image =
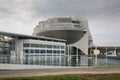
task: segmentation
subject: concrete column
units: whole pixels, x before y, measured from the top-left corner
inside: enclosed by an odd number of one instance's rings
[[[33,57],[33,61],[34,59],[33,64],[36,65],[36,59],[35,54],[36,56],[35,50],[35,48],[33,54],[34,54]]]
[[[16,59],[16,63],[19,64],[23,64],[23,40],[19,40],[17,37],[15,40],[15,49]]]
[[[66,45],[63,47],[65,48],[64,59],[64,66],[66,66],[66,53],[67,55],[66,50]]]
[[[15,50],[11,50],[10,53],[10,64],[17,63],[15,62],[16,60],[16,55]],[[15,47],[14,43],[15,45],[15,41],[12,41],[12,45],[11,45],[13,49]]]
[[[52,44],[52,64],[51,64],[53,67],[53,63],[54,59],[53,58],[54,58],[53,53],[53,46]]]
[[[31,64],[30,60],[31,62],[31,49],[30,51],[31,47],[31,44],[29,42],[29,51],[28,62],[29,66]]]
[[[5,42],[5,36],[4,35],[2,36],[3,40],[4,49],[2,50],[5,50],[5,45],[6,47]],[[4,55],[1,57],[4,58],[4,59],[1,60],[4,60],[4,61],[1,62],[5,62],[5,61],[5,58]]]
[[[61,45],[59,51],[60,51],[59,58],[59,66],[61,66]]]
[[[71,66],[71,46],[69,44],[69,52],[70,50],[69,55],[69,66]]]
[[[68,47],[68,67],[69,65],[69,45]]]
[[[106,62],[107,60],[107,45],[106,48],[106,55],[105,53],[106,57]]]
[[[117,50],[115,45],[115,54],[117,55],[116,49]]]
[[[47,67],[47,46],[45,49],[45,64]]]
[[[40,56],[40,51],[38,54],[39,59],[38,63],[39,61],[39,65],[41,65],[40,61],[41,63]]]
[[[76,50],[76,57],[77,67],[78,65],[78,48],[76,48],[77,52]]]

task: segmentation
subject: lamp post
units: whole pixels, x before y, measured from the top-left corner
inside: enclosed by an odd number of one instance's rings
[[[97,66],[97,55],[100,54],[100,50],[97,49],[97,46],[95,50],[93,50],[93,54],[95,55],[95,66]]]
[[[106,55],[105,53],[106,57],[106,64],[107,62],[107,45],[106,48]]]

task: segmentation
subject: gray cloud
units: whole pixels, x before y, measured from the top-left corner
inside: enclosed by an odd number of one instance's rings
[[[42,15],[42,13],[48,15],[50,15],[50,13],[55,15],[59,15],[58,16],[62,14],[66,15],[72,13],[76,10],[79,9],[79,10],[84,12],[85,14],[90,15],[97,15],[103,13],[105,13],[112,10],[110,9],[113,9],[113,11],[116,7],[119,8],[120,1],[118,0],[113,0],[115,1],[111,0],[90,0],[92,1],[86,0],[48,0],[50,1],[46,0],[41,0],[43,1],[39,0],[34,0],[33,3],[33,8],[39,17],[40,12]]]
[[[52,17],[70,16],[77,15],[77,16],[84,15],[88,18],[89,24],[90,29],[94,39],[97,40],[97,39],[99,40],[108,39],[106,40],[112,39],[110,40],[119,39],[120,41],[120,30],[120,22],[119,24],[120,18],[120,0],[28,0],[0,0],[0,31],[5,31],[21,33],[30,34],[33,32],[33,28],[37,25],[40,20],[46,19]]]

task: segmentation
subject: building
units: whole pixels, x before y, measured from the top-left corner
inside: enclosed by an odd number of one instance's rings
[[[40,24],[35,27],[37,28],[34,28],[34,31],[33,35],[27,35],[19,34],[4,32],[0,32],[0,63],[5,64],[15,64],[32,65],[51,66],[69,66],[79,67],[82,66],[88,66],[88,56],[87,58],[88,53],[88,49],[92,43],[92,38],[89,30],[87,21],[76,19],[74,19],[70,17],[65,17],[67,18],[52,18],[45,21],[42,21],[38,23]]]
[[[5,64],[21,64],[38,65],[54,65],[52,64],[57,65],[65,65],[65,64],[61,62],[61,61],[65,59],[65,58],[63,59],[64,54],[65,56],[65,50],[66,52],[65,47],[66,47],[65,42],[67,40],[59,39],[52,38],[40,36],[38,37],[39,36],[34,36],[18,34],[5,32],[0,32],[0,38],[1,36],[0,44],[1,42],[0,47],[0,63]]]
[[[44,36],[49,37],[62,39],[66,40],[66,45],[71,46],[71,50],[73,51],[72,54],[78,54],[76,53],[84,54],[88,55],[88,49],[92,43],[92,39],[88,26],[88,22],[86,20],[76,19],[69,17],[65,17],[63,18],[51,18],[47,20],[43,21],[40,21],[38,25],[34,28],[34,32],[33,35],[40,36]]]
[[[100,50],[100,55],[105,56],[118,57],[120,58],[120,46],[99,46],[98,44],[97,49]],[[95,46],[93,46],[89,48],[89,51],[91,51],[97,47]]]
[[[34,36],[19,34],[4,32],[0,32],[0,38],[1,36],[0,45],[0,62],[2,65],[5,64],[14,64],[19,65],[17,64],[28,65],[33,65],[50,66],[72,66],[76,67],[81,66],[88,66],[88,60],[87,56],[83,54],[81,55],[77,53],[77,55],[75,54],[71,54],[71,46],[66,45],[66,40],[53,38],[46,37],[40,36]]]

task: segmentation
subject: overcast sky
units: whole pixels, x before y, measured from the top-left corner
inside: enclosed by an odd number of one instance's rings
[[[120,0],[0,0],[0,31],[4,31],[16,33],[27,34],[31,35],[33,31],[33,28],[37,25],[39,21],[54,17],[62,17],[66,16],[79,15],[86,16],[88,20],[90,30],[93,37],[93,40],[96,41],[103,42],[107,40],[117,41],[120,42]]]

